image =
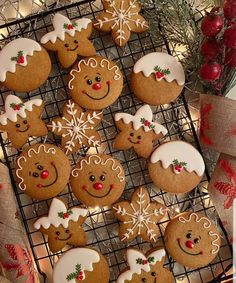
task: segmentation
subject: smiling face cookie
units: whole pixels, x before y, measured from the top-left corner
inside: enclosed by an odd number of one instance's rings
[[[48,215],[43,217],[39,218],[34,224],[35,229],[40,230],[44,234],[48,235],[48,241],[49,247],[52,252],[57,252],[63,249],[66,244],[77,246],[84,246],[86,243],[86,236],[81,226],[85,221],[88,210],[84,209],[80,207],[74,207],[67,209],[67,207],[63,201],[57,198],[54,198],[51,203]]]
[[[66,17],[58,13],[54,17],[52,21],[54,30],[48,33],[42,37],[41,42],[45,48],[52,51],[57,52],[58,58],[63,67],[66,68],[72,65],[77,59],[78,55],[87,57],[88,56],[92,56],[96,54],[96,51],[92,43],[88,39],[92,32],[92,23],[90,19],[85,18],[81,18],[73,22],[72,22]]]
[[[168,252],[176,261],[185,266],[195,268],[202,267],[208,265],[216,256],[220,248],[221,240],[216,226],[207,218],[197,213],[186,212],[179,215],[170,221],[166,229],[165,234],[165,245]]]
[[[119,161],[106,154],[102,154],[100,155],[92,155],[84,158],[80,160],[76,166],[72,171],[72,175],[70,181],[73,193],[81,202],[88,206],[97,206],[101,207],[112,204],[120,197],[123,192],[125,185],[125,178],[124,171]]]
[[[81,60],[78,64],[76,64],[73,68],[70,73],[70,78],[69,84],[70,94],[74,101],[83,107],[88,109],[97,110],[102,109],[110,105],[116,101],[120,94],[122,90],[123,84],[123,78],[121,72],[116,64],[110,60],[106,58],[96,56]]]
[[[164,249],[159,249],[157,248],[149,250],[145,256],[141,251],[131,248],[127,250],[127,260],[129,267],[122,272],[117,279],[117,283],[174,283],[174,278],[170,271],[163,267],[165,260],[166,253]]]
[[[60,193],[65,187],[69,179],[70,173],[70,165],[69,161],[64,153],[57,147],[53,145],[49,144],[35,144],[22,153],[18,158],[16,164],[16,178],[18,183],[19,188],[31,197],[35,199],[42,200],[48,199],[53,197]]]

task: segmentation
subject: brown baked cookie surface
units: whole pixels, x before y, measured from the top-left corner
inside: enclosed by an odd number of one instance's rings
[[[220,248],[221,242],[219,233],[217,227],[206,217],[198,213],[189,212],[185,212],[178,215],[169,222],[167,227],[165,231],[165,245],[168,252],[176,261],[185,266],[195,268],[202,267],[208,265],[216,256]]]
[[[96,51],[94,47],[89,38],[92,32],[92,23],[90,19],[86,18],[81,18],[77,20],[72,22],[66,17],[60,13],[56,13],[52,21],[54,30],[44,35],[41,39],[41,44],[47,49],[51,51],[57,52],[58,57],[59,61],[64,68],[70,67],[77,59],[78,55],[85,57],[96,55]]]
[[[185,81],[185,75],[184,70],[182,66],[175,58],[168,54],[164,53],[157,52],[153,52],[148,54],[144,56],[135,63],[131,77],[131,87],[135,95],[142,101],[151,105],[156,105],[156,106],[165,104],[175,100],[179,95],[184,87]]]
[[[98,56],[94,56],[89,58],[83,59],[74,65],[70,73],[69,90],[70,95],[74,101],[82,107],[87,109],[98,110],[103,109],[108,106],[114,103],[118,98],[121,93],[123,86],[123,77],[121,72],[118,66],[112,61],[106,58]]]
[[[79,199],[82,203],[88,206],[95,207],[95,206],[102,207],[114,203],[122,194],[125,187],[125,176],[124,171],[122,166],[118,160],[110,156],[105,154],[99,155],[91,155],[81,159],[76,166],[72,171],[70,182],[75,197]]]
[[[33,40],[26,38],[18,38],[8,43],[0,52],[0,82],[6,87],[11,90],[18,92],[28,92],[33,90],[41,86],[47,79],[50,73],[51,69],[51,61],[49,56],[47,52],[40,44]]]
[[[42,144],[38,143],[31,146],[27,149],[21,153],[16,162],[16,179],[18,183],[19,189],[22,190],[26,194],[34,199],[41,200],[45,200],[54,197],[62,191],[65,187],[69,179],[70,173],[70,165],[69,161],[67,157],[59,148],[54,145],[50,144]]]
[[[44,109],[44,102],[40,99],[34,99],[24,102],[21,99],[14,95],[8,95],[5,102],[5,113],[0,116],[0,130],[8,133],[8,136],[11,141],[12,146],[17,149],[22,147],[27,141],[30,136],[44,136],[48,134],[47,128],[43,121],[40,118],[41,115]]]

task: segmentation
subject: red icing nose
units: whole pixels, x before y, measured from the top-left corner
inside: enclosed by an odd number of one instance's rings
[[[100,90],[101,88],[101,84],[100,83],[96,83],[92,85],[92,88],[95,90]]]
[[[191,241],[186,241],[185,246],[186,244],[186,247],[190,248],[188,249],[193,249],[194,247],[194,243]]]
[[[44,179],[48,178],[49,174],[50,173],[46,170],[44,170],[41,174],[41,178]]]
[[[95,190],[99,190],[103,189],[103,184],[101,183],[95,183],[93,186],[93,187]]]

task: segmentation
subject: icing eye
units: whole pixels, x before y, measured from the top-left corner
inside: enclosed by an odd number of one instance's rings
[[[103,175],[101,175],[100,178],[101,181],[105,181],[105,176]]]
[[[140,140],[141,138],[141,136],[136,137]]]
[[[91,85],[92,84],[92,80],[88,79],[87,82],[87,84]]]
[[[66,43],[64,46],[68,48],[69,46],[70,45]]]
[[[187,235],[186,233],[186,238],[190,239],[192,235],[190,234],[192,233],[188,233]]]
[[[98,76],[94,79],[98,82],[102,81],[101,80],[101,77]]]
[[[146,278],[142,278],[141,282],[142,281],[143,282],[147,282],[147,279]]]
[[[33,172],[32,176],[33,174],[33,178],[34,176],[35,178],[39,177],[39,174],[37,172]]]
[[[152,272],[151,274],[152,276],[156,276],[156,272]]]
[[[65,232],[68,234],[70,233],[70,230],[67,229]]]
[[[195,238],[194,241],[195,244],[199,243],[201,241],[197,238]]]
[[[27,124],[27,120],[24,120],[23,123],[26,124]]]
[[[58,231],[55,232],[56,235],[60,235],[60,232]]]
[[[130,133],[130,136],[133,137],[134,135],[134,133]]]
[[[16,124],[15,126],[16,128],[20,128],[20,124]]]
[[[95,177],[96,176],[92,175],[88,178],[92,181],[95,181]]]
[[[73,43],[78,44],[78,41],[76,40],[73,41],[75,42]]]
[[[42,165],[38,165],[37,168],[39,170],[43,170],[43,166]]]

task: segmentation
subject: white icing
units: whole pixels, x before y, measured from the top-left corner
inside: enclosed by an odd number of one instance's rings
[[[141,252],[137,250],[132,249],[128,249],[127,252],[127,262],[130,268],[126,271],[120,274],[117,280],[117,283],[123,283],[127,280],[131,280],[133,275],[136,274],[140,275],[142,271],[149,272],[150,270],[150,265],[155,265],[156,263],[161,261],[163,257],[165,257],[166,254],[164,249],[157,250],[152,253],[148,256],[148,258]],[[151,257],[154,257],[154,262],[148,263],[144,265],[140,264],[137,264],[137,259],[139,258],[143,260],[149,260],[147,259]]]
[[[24,183],[24,179],[20,176],[19,172],[24,168],[21,165],[21,161],[25,162],[27,161],[26,157],[22,156],[18,158],[17,161],[18,169],[16,171],[16,176],[20,179],[20,183],[18,184],[19,188],[23,191],[26,190],[26,185]]]
[[[79,208],[80,207],[75,207],[67,209],[66,204],[65,206],[64,202],[57,198],[52,199],[51,207],[50,205],[48,216],[45,216],[38,219],[34,224],[34,228],[38,230],[41,226],[45,229],[48,229],[51,225],[55,227],[59,227],[61,225],[65,228],[67,228],[69,224],[69,220],[70,221],[78,222],[80,216],[84,217],[87,215],[88,211],[87,209]],[[66,213],[69,211],[73,212],[67,216],[69,217],[64,219],[61,217],[59,217],[58,213]]]
[[[17,121],[17,115],[18,115],[22,118],[26,118],[26,111],[32,111],[34,105],[39,106],[41,106],[43,101],[40,99],[35,99],[28,101],[24,103],[23,102],[21,99],[14,95],[8,95],[5,102],[5,113],[1,115],[0,116],[0,124],[4,125],[8,124],[7,123],[8,118],[10,121],[15,122]],[[17,105],[22,104],[22,106],[18,109],[20,110],[14,110],[11,106],[11,104],[15,104]]]
[[[161,78],[155,78],[159,81],[163,79],[164,78],[167,82],[171,82],[175,80],[177,81],[178,85],[184,85],[185,81],[185,75],[183,67],[174,57],[168,54],[159,52],[154,52],[148,54],[144,56],[136,62],[134,66],[133,71],[135,73],[143,72],[144,76],[149,77],[152,73],[156,73],[157,72],[153,69],[157,66],[164,70],[165,69],[169,69],[170,73]]]
[[[155,163],[159,161],[161,161],[163,168],[167,169],[170,165],[172,165],[174,160],[176,159],[180,162],[185,162],[188,164],[187,165],[183,167],[190,173],[194,171],[198,176],[202,176],[204,172],[205,168],[204,160],[203,159],[201,155],[191,144],[181,141],[171,141],[163,144],[158,147],[152,154],[150,159],[151,163]]]
[[[24,63],[20,63],[19,66],[26,66],[27,64],[27,56],[33,56],[34,51],[41,51],[42,49],[40,45],[36,41],[26,38],[19,38],[17,39],[12,41],[7,44],[0,52],[0,81],[3,82],[6,80],[6,73],[8,72],[15,73],[16,69],[16,65],[18,65],[19,64],[15,61],[11,60],[12,57],[16,57],[19,51],[23,51],[24,61]]]
[[[79,167],[76,168],[72,170],[72,175],[73,177],[77,177],[79,176],[78,172],[82,170],[84,165],[84,164],[89,165],[90,165],[93,158],[93,164],[105,166],[108,162],[111,162],[111,167],[112,171],[118,171],[117,177],[119,178],[120,182],[124,181],[125,178],[122,176],[120,175],[123,175],[123,171],[121,166],[117,165],[116,164],[115,160],[112,158],[111,157],[106,159],[107,160],[102,160],[100,156],[96,155],[90,155],[88,159],[86,160],[85,158],[81,160]]]
[[[134,130],[138,130],[141,127],[143,127],[144,131],[147,132],[153,129],[149,128],[151,127],[146,126],[143,124],[141,119],[143,118],[151,123],[156,134],[163,133],[161,134],[166,135],[167,133],[167,129],[163,126],[157,123],[153,122],[152,121],[153,115],[151,107],[149,105],[145,105],[138,109],[138,110],[134,116],[126,113],[119,113],[115,114],[115,121],[119,121],[121,119],[123,120],[125,124],[129,124],[131,121],[133,124],[133,126]]]
[[[218,252],[220,248],[220,246],[216,243],[219,239],[219,235],[218,234],[211,231],[209,231],[209,236],[214,237],[216,238],[210,243],[214,246],[214,247],[211,252],[213,254],[219,253]]]
[[[67,33],[71,36],[74,37],[76,31],[80,32],[83,29],[87,29],[88,26],[91,22],[91,20],[87,18],[81,18],[73,22],[77,25],[72,28],[73,29],[68,29],[64,28],[64,24],[72,25],[73,24],[68,18],[63,15],[56,13],[54,17],[53,18],[52,22],[54,29],[54,30],[44,35],[41,39],[41,44],[46,44],[49,40],[53,43],[55,43],[58,38],[63,41],[65,40],[65,33]]]
[[[68,85],[69,89],[73,90],[74,86],[73,87],[72,83],[75,78],[74,72],[76,73],[80,73],[81,71],[81,64],[83,64],[91,68],[95,68],[99,66],[103,68],[107,68],[109,71],[113,71],[114,73],[113,79],[115,80],[119,80],[121,77],[121,75],[118,66],[115,65],[111,67],[110,64],[109,60],[108,60],[104,58],[101,61],[99,65],[98,66],[98,62],[95,58],[91,57],[93,58],[79,60],[78,66],[78,70],[74,69],[73,68],[70,72],[71,77],[72,75],[72,79],[70,80]]]
[[[94,250],[87,248],[75,248],[68,251],[61,256],[55,266],[53,270],[53,283],[68,283],[67,276],[72,273],[75,272],[75,268],[76,264],[80,264],[83,271],[87,271],[92,272],[93,270],[93,264],[98,263],[100,260],[100,256],[98,252]],[[68,282],[75,283],[77,282],[75,281],[77,280],[73,279]]]

